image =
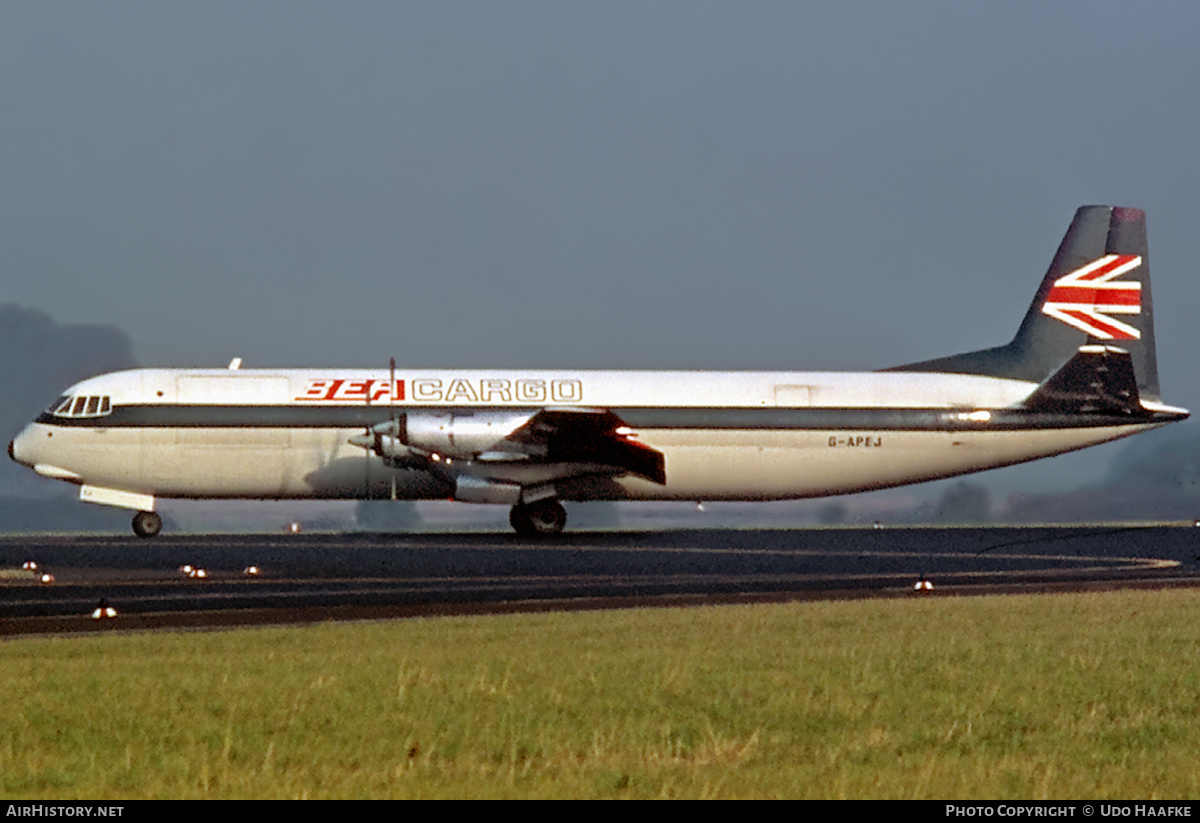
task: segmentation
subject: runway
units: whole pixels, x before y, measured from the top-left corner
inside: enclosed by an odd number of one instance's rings
[[[165,536],[149,541],[121,537],[21,536],[0,538],[0,633],[11,634],[245,625],[444,614],[828,598],[961,595],[987,592],[1054,591],[1133,586],[1192,586],[1200,582],[1200,527],[1181,525],[1008,528],[859,528],[578,533],[534,541],[498,534],[352,534]],[[96,621],[89,616],[101,603],[116,610],[117,618]],[[205,572],[203,578],[181,572],[186,565]],[[52,583],[38,583],[41,573],[54,576]],[[917,591],[920,579],[933,588]],[[38,569],[21,569],[32,560]]]

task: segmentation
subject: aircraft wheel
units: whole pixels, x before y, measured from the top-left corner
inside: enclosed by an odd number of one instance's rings
[[[528,514],[527,507],[522,505],[516,505],[511,508],[510,512],[509,521],[511,526],[516,533],[520,535],[527,535],[533,533],[532,522]]]
[[[519,535],[526,536],[552,535],[562,533],[566,522],[566,511],[557,500],[547,499],[531,504],[514,506],[510,512],[510,524]]]
[[[147,512],[143,511],[135,514],[133,518],[132,525],[133,530],[136,535],[141,538],[150,538],[156,536],[161,531],[162,525],[162,520],[160,516],[154,512]]]

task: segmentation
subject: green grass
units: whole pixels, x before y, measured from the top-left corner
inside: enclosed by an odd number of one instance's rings
[[[11,797],[95,798],[186,797],[625,797],[1200,798],[1200,669],[1200,592],[1178,590],[1049,596],[923,599],[443,619],[242,631],[10,640],[0,644],[6,711],[0,717],[0,794]]]

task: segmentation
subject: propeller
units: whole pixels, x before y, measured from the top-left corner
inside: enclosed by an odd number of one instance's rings
[[[398,421],[396,415],[396,400],[395,358],[394,357],[389,360],[390,366],[389,393],[391,412],[391,418],[393,429],[398,432]],[[391,481],[391,498],[393,501],[397,500],[397,487],[396,472],[393,467],[390,475]]]
[[[365,495],[368,500],[371,496],[370,477],[370,463],[372,454],[378,454],[386,467],[390,468],[390,496],[392,500],[398,500],[398,489],[395,469],[404,463],[405,456],[398,442],[399,432],[395,370],[395,358],[389,358],[389,391],[390,421],[373,425],[368,414],[363,435],[351,437],[350,442],[365,449],[367,458],[364,481]],[[367,406],[370,407],[372,391],[368,390],[366,400]],[[385,445],[385,436],[391,441]]]
[[[348,442],[365,450],[367,459],[364,481],[365,497],[370,500],[370,461],[373,454],[380,457],[385,468],[390,470],[391,499],[399,500],[396,469],[405,468],[430,472],[445,479],[444,472],[440,471],[439,456],[407,444],[398,404],[397,383],[395,377],[395,359],[391,357],[390,362],[389,419],[372,425],[369,413],[362,434],[349,437]],[[368,390],[366,402],[369,408],[372,392]]]
[[[373,439],[373,432],[370,420],[369,409],[371,400],[369,383],[366,393],[366,399],[367,413],[365,421],[365,433],[366,443],[365,448],[364,481],[364,500],[371,500],[370,471],[370,467],[373,450],[370,445]]]

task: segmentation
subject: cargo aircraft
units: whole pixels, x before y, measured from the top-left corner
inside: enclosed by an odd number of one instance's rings
[[[868,373],[792,372],[493,371],[428,369],[243,369],[140,369],[97,376],[70,387],[9,444],[9,455],[44,476],[77,484],[85,501],[133,509],[133,532],[148,538],[162,529],[155,505],[163,498],[344,499],[444,499],[509,506],[511,526],[522,535],[554,534],[566,525],[562,500],[780,500],[844,494],[943,478],[1064,453],[1182,420],[1189,413],[1159,401],[1144,212],[1137,209],[1090,206],[1079,209],[1013,341],[1003,346]]]

